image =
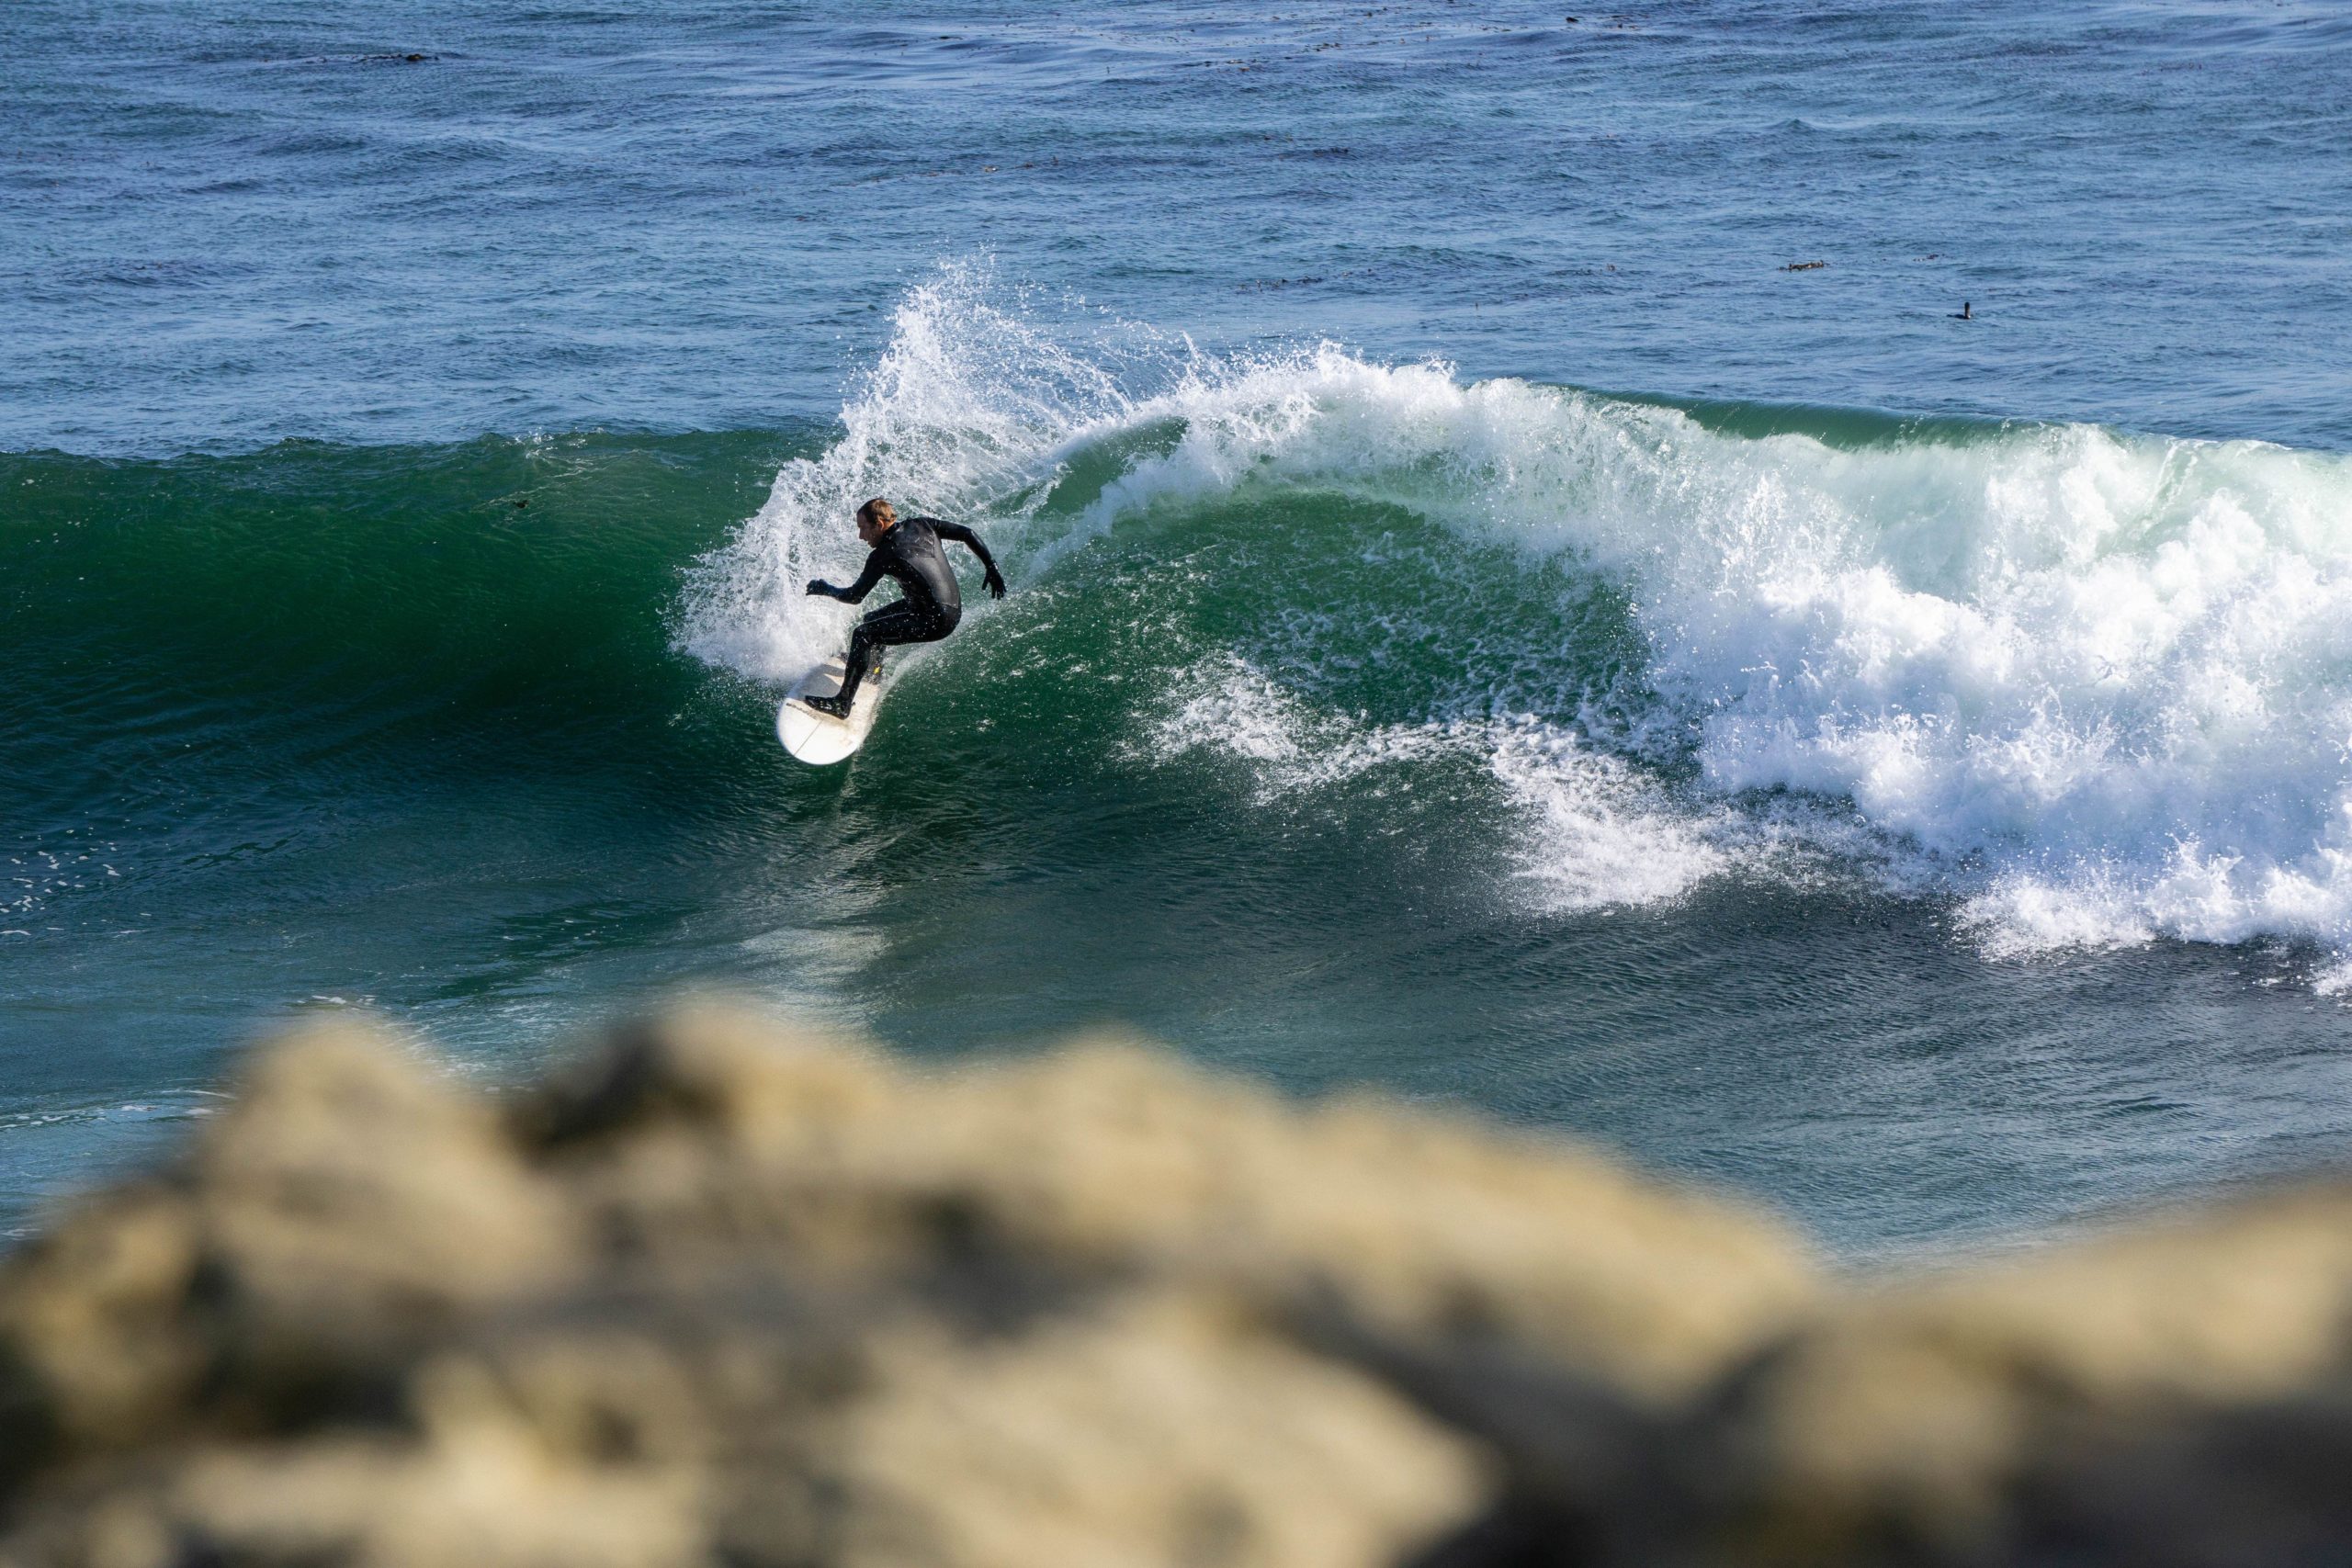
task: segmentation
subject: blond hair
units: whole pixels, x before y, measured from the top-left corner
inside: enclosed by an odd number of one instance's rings
[[[861,525],[877,521],[884,529],[896,525],[896,513],[891,503],[884,498],[875,497],[865,502],[857,510],[856,516]]]

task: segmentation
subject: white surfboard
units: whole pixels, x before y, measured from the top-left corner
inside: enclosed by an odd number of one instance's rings
[[[843,761],[859,749],[872,727],[878,703],[880,681],[871,673],[859,688],[846,718],[834,718],[808,707],[800,699],[807,696],[826,696],[837,694],[847,670],[844,658],[837,654],[797,682],[779,708],[777,733],[786,750],[800,761],[821,766]]]

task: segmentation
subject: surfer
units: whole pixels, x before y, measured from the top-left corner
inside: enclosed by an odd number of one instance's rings
[[[846,717],[859,685],[876,664],[883,646],[940,641],[955,630],[960,619],[961,603],[958,582],[944,554],[942,540],[956,540],[976,554],[985,569],[984,584],[992,596],[1002,599],[1008,589],[987,547],[968,526],[927,517],[899,519],[889,501],[874,497],[856,512],[857,535],[871,550],[858,579],[845,589],[820,580],[809,581],[805,592],[859,604],[885,575],[897,580],[903,597],[863,617],[852,633],[842,685],[834,695],[801,698],[810,708],[836,718]]]

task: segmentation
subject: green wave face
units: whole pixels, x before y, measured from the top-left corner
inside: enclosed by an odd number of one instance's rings
[[[0,903],[0,1053],[37,1139],[10,1146],[0,1207],[138,1141],[108,1107],[133,1083],[167,1109],[212,1084],[221,1051],[288,1008],[368,1003],[402,1016],[452,1020],[494,1059],[672,972],[679,924],[709,889],[672,872],[771,763],[757,700],[667,649],[680,565],[723,536],[805,436],[788,434],[665,438],[584,435],[396,449],[285,445],[242,457],[112,463],[43,454],[0,457],[0,654],[11,677],[0,689],[0,846],[10,879]]]
[[[641,748],[666,711],[692,698],[700,682],[665,651],[664,616],[681,558],[718,537],[792,443],[786,435],[645,438],[582,435],[522,441],[487,438],[456,446],[355,449],[294,443],[243,457],[108,462],[41,454],[0,458],[11,509],[0,536],[14,680],[5,700],[13,781],[68,818],[98,790],[132,803],[151,797],[163,773],[187,780],[171,796],[198,807],[205,787],[368,788],[368,779],[469,767],[496,770]]]
[[[675,649],[682,579],[730,533],[790,453],[821,451],[817,437],[756,433],[725,436],[489,438],[456,446],[355,449],[296,443],[242,457],[112,462],[40,454],[0,457],[14,507],[0,540],[9,613],[6,770],[29,811],[17,825],[87,828],[94,802],[119,829],[150,815],[176,832],[212,814],[233,819],[282,794],[294,807],[560,772],[575,782],[681,789],[681,808],[775,782],[763,722],[772,682],[714,669]],[[1566,721],[1638,672],[1643,653],[1619,593],[1571,567],[1532,570],[1510,550],[1464,542],[1405,507],[1323,491],[1228,498],[1139,520],[1036,574],[1010,605],[983,607],[937,667],[911,660],[893,716],[975,762],[1001,749],[989,736],[1046,724],[1064,736],[1051,768],[1069,769],[1073,749],[1127,766],[1153,762],[1152,737],[1221,683],[1209,676],[1233,660],[1277,673],[1276,701],[1329,705],[1373,725],[1408,724],[1497,700]],[[1125,473],[1139,446],[1115,437],[1078,452],[1042,505],[1007,531],[1080,523],[1096,471]]]

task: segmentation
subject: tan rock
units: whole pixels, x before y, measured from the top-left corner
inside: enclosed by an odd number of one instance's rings
[[[85,1205],[8,1263],[0,1286],[0,1385],[17,1465],[153,1440],[176,1428],[213,1421],[267,1424],[290,1388],[368,1374],[367,1345],[428,1336],[458,1314],[543,1287],[575,1254],[567,1212],[520,1162],[487,1109],[435,1069],[368,1030],[345,1026],[300,1031],[256,1055],[231,1113],[208,1126],[180,1167]]]
[[[258,1057],[237,1104],[167,1170],[77,1206],[0,1269],[0,1563],[54,1568],[268,1565],[893,1568],[1536,1568],[1540,1564],[2302,1564],[2352,1554],[2340,1473],[2352,1456],[2352,1187],[2318,1185],[1941,1274],[1829,1286],[1787,1234],[1736,1205],[1637,1177],[1595,1156],[1363,1097],[1303,1106],[1114,1041],[958,1070],[912,1072],[865,1048],[705,1006],[628,1032],[612,1049],[494,1106],[392,1041],[349,1028],[308,1033]]]
[[[2327,1186],[2276,1192],[2003,1262],[1860,1292],[1774,1348],[1730,1386],[1714,1438],[1734,1556],[1797,1562],[1895,1546],[1941,1558],[1996,1560],[2032,1535],[2065,1475],[2098,1469],[2112,1488],[2119,1457],[2157,1433],[2180,1438],[2204,1422],[2332,1386],[2352,1372],[2352,1188]]]
[[[347,1342],[379,1335],[399,1339],[430,1332],[472,1309],[544,1291],[581,1260],[568,1207],[526,1168],[486,1103],[400,1046],[366,1030],[329,1025],[295,1033],[255,1057],[232,1109],[199,1138],[184,1180],[197,1205],[210,1292],[223,1319],[250,1329],[252,1353],[275,1357],[288,1348],[258,1342],[277,1338]]]
[[[530,1430],[476,1418],[414,1442],[322,1434],[282,1445],[195,1450],[179,1457],[166,1476],[36,1519],[7,1541],[3,1561],[28,1568],[173,1568],[193,1562],[261,1565],[345,1563],[358,1568],[682,1568],[709,1561],[701,1507],[690,1478],[628,1467],[582,1467],[548,1452]]]
[[[79,1204],[8,1262],[0,1279],[0,1489],[41,1463],[87,1449],[120,1447],[170,1431],[209,1361],[209,1348],[187,1320],[201,1250],[192,1205],[184,1195],[153,1183],[138,1183]]]
[[[1472,1449],[1357,1371],[1318,1359],[1209,1303],[1156,1293],[1011,1343],[973,1345],[926,1328],[882,1348],[883,1384],[845,1423],[837,1472],[846,1505],[833,1561],[851,1568],[1038,1568],[1117,1562],[1160,1568],[1344,1568],[1395,1561],[1471,1516],[1489,1489]]]
[[[1651,1398],[1673,1397],[1792,1317],[1818,1288],[1806,1252],[1780,1227],[1721,1200],[1675,1191],[1554,1143],[1513,1137],[1362,1100],[1301,1110],[1253,1088],[1211,1079],[1126,1043],[1102,1043],[942,1079],[899,1075],[865,1055],[806,1037],[783,1045],[741,1017],[703,1010],[639,1037],[595,1083],[525,1114],[594,1212],[596,1232],[672,1258],[763,1238],[812,1266],[854,1273],[925,1268],[951,1252],[1014,1257],[1069,1277],[1123,1277],[1140,1269],[1219,1279],[1275,1305],[1331,1298],[1401,1332],[1521,1338]]]

